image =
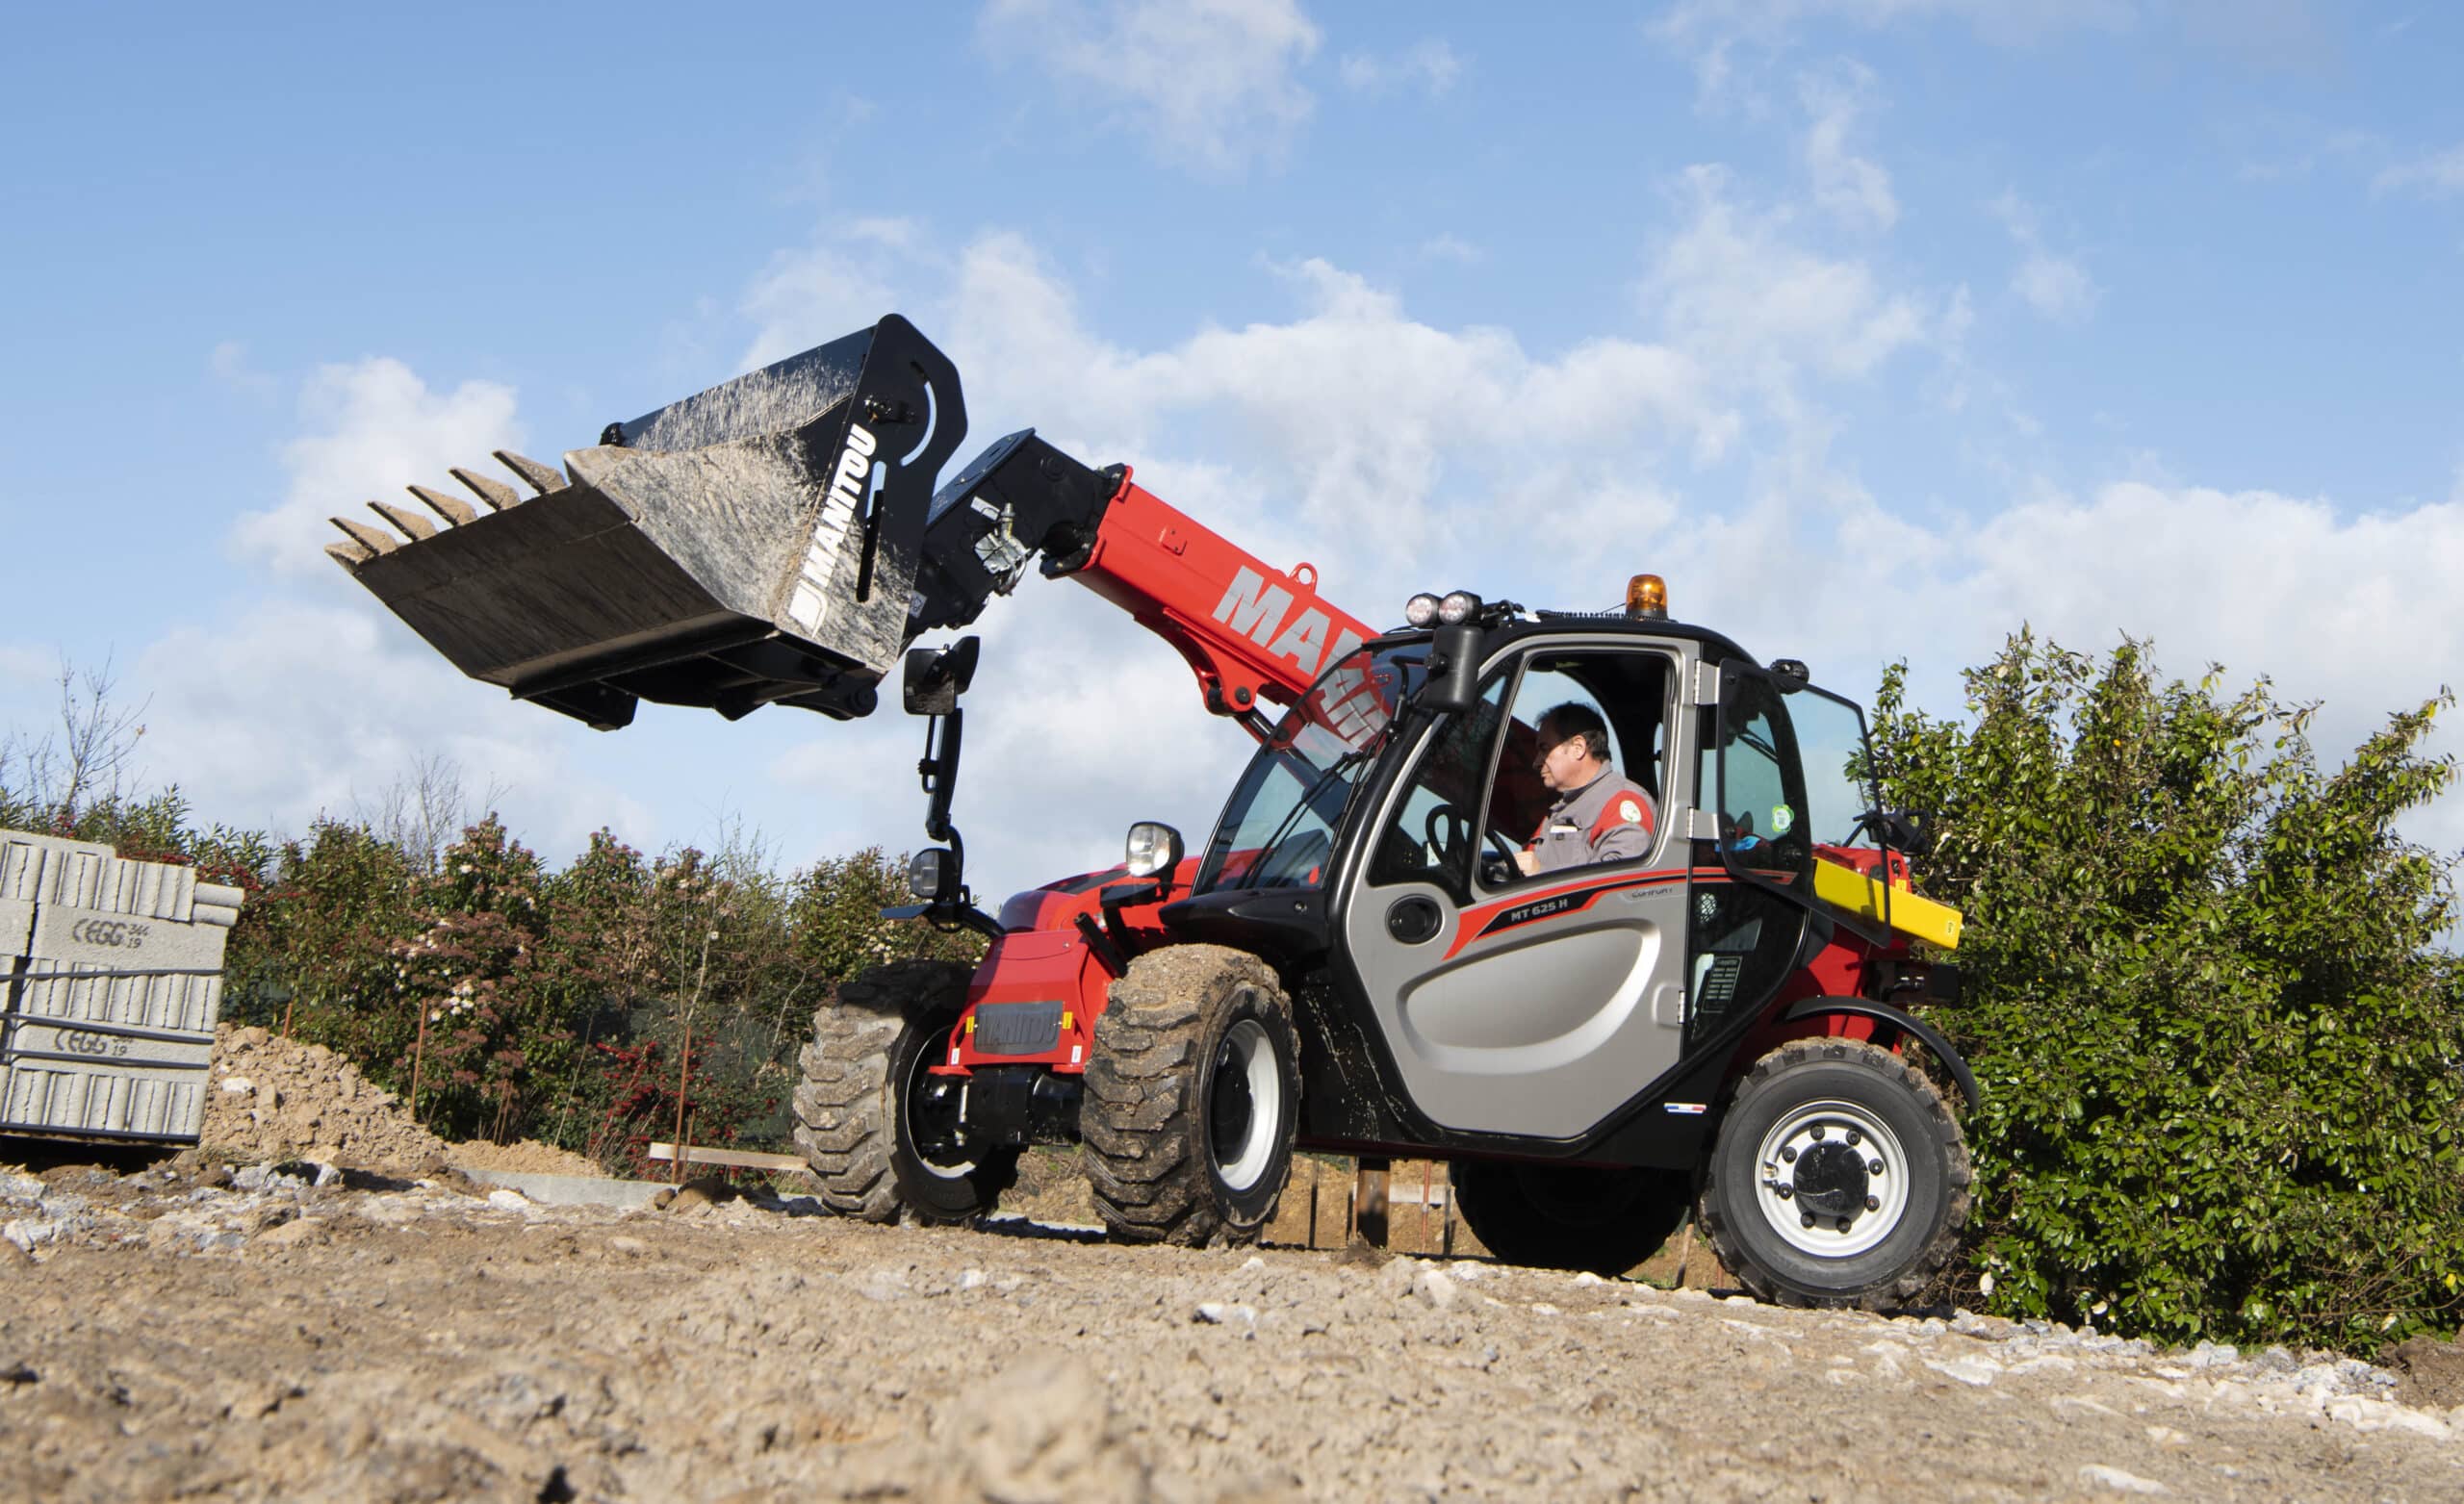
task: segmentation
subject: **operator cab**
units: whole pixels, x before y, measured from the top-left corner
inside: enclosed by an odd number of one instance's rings
[[[1701,1115],[1707,1087],[1688,1073],[1725,1051],[1835,926],[1864,924],[1813,900],[1813,848],[1867,841],[1860,816],[1872,805],[1861,713],[1790,672],[1774,675],[1719,633],[1666,620],[1664,585],[1634,614],[1525,616],[1518,608],[1471,605],[1458,619],[1374,639],[1336,663],[1277,725],[1239,781],[1203,854],[1192,891],[1160,915],[1177,938],[1221,942],[1273,957],[1290,974],[1322,974],[1380,1081],[1323,1080],[1303,1094],[1303,1141],[1403,1140],[1472,1145],[1585,1142],[1627,1162],[1690,1163],[1698,1146],[1668,1120]],[[1554,798],[1537,770],[1543,716],[1569,702],[1594,708],[1607,727],[1609,764],[1648,794],[1650,832],[1640,854],[1525,875],[1514,858],[1535,838]],[[1363,1049],[1327,1037],[1300,1051],[1304,1075],[1362,1070]],[[1396,1121],[1375,1121],[1363,1103],[1397,1103]]]

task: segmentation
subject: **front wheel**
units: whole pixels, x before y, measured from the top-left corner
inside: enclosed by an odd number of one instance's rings
[[[1758,1060],[1738,1087],[1721,1125],[1701,1196],[1700,1217],[1721,1262],[1759,1297],[1786,1305],[1890,1310],[1913,1300],[1952,1254],[1970,1209],[1971,1166],[1963,1133],[1939,1091],[1913,1064],[1870,1043],[1835,1038],[1791,1040]]]
[[[823,1204],[841,1214],[878,1222],[897,1221],[904,1213],[928,1222],[964,1222],[990,1211],[1015,1178],[1018,1149],[972,1143],[960,1118],[961,1096],[929,1075],[963,1007],[969,969],[956,962],[911,960],[876,968],[848,981],[815,1013],[813,1038],[801,1055],[804,1077],[793,1097],[796,1141],[819,1181]]]
[[[1081,1114],[1083,1160],[1097,1208],[1112,1234],[1126,1240],[1197,1244],[1253,1241],[1270,1220],[1288,1175],[1298,1116],[1298,1070],[1290,1004],[1271,968],[1253,955],[1218,946],[1184,945],[1142,955],[1112,988],[1087,1069]]]

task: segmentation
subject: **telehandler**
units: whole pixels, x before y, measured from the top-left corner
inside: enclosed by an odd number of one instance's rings
[[[849,981],[818,1010],[794,1102],[797,1139],[833,1209],[860,1218],[965,1221],[993,1209],[1028,1144],[1076,1142],[1101,1215],[1117,1237],[1195,1244],[1254,1239],[1271,1218],[1296,1149],[1447,1160],[1465,1221],[1502,1259],[1616,1272],[1647,1256],[1693,1206],[1726,1267],[1767,1300],[1886,1308],[1912,1300],[1949,1256],[1970,1207],[1970,1157],[1946,1094],[1908,1051],[1915,1045],[1971,1106],[1973,1074],[1912,1003],[1954,997],[1959,914],[1912,893],[1907,855],[1923,831],[1876,799],[1861,712],[1788,658],[1760,663],[1721,632],[1670,619],[1664,581],[1637,574],[1620,610],[1531,610],[1460,590],[1416,596],[1385,631],[1322,599],[1310,565],[1278,571],[1137,485],[1126,466],[1091,469],[1026,430],[1002,439],[938,484],[966,429],[958,371],[902,318],[616,424],[557,468],[499,451],[534,497],[474,471],[451,472],[470,497],[413,486],[423,509],[370,503],[394,531],[341,518],[337,560],[465,673],[604,730],[629,724],[641,699],[742,716],[772,702],[858,718],[902,663],[904,708],[924,718],[928,848],[911,859],[910,916],[984,934],[982,963],[895,962]],[[917,648],[920,635],[967,625],[1033,565],[1093,589],[1182,653],[1206,703],[1258,744],[1202,847],[1153,822],[1131,826],[1123,863],[977,906],[951,812],[978,638]],[[1534,731],[1544,710],[1572,701],[1597,708],[1622,771],[1649,794],[1644,855],[1526,876],[1517,860],[1546,813]]]

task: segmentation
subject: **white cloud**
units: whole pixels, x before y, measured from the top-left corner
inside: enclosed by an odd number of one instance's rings
[[[2389,166],[2377,173],[2373,182],[2374,192],[2411,191],[2426,197],[2441,198],[2464,192],[2464,142],[2446,150]]]
[[[124,677],[129,691],[148,698],[144,760],[150,777],[179,784],[207,817],[301,834],[320,814],[343,816],[402,777],[422,756],[441,752],[458,763],[478,793],[497,784],[515,832],[533,846],[570,852],[604,822],[637,832],[657,827],[641,800],[575,770],[565,749],[594,733],[463,677],[411,633],[370,603],[339,607],[270,597],[209,624],[176,625],[141,651]]]
[[[2003,224],[2022,257],[2010,284],[2015,292],[2041,316],[2059,321],[2077,321],[2092,313],[2100,297],[2100,290],[2075,258],[2057,254],[2044,246],[2036,211],[2014,191],[2008,190],[1987,207]]]
[[[494,382],[467,380],[449,393],[433,393],[410,368],[392,358],[372,357],[348,365],[321,366],[302,388],[300,408],[306,432],[284,447],[282,465],[289,477],[282,500],[267,509],[243,515],[231,530],[231,546],[239,556],[292,574],[334,570],[322,549],[343,537],[327,520],[338,515],[382,526],[363,503],[374,497],[424,512],[401,489],[416,482],[459,492],[446,473],[449,467],[490,466],[489,453],[498,447],[520,448],[523,437],[513,389]]]
[[[1679,189],[1689,221],[1660,247],[1641,287],[1642,306],[1666,327],[1672,339],[1711,369],[1749,377],[1768,389],[1784,389],[1807,370],[1836,377],[1860,377],[1926,336],[1927,320],[1912,297],[1886,293],[1868,268],[1858,262],[1827,259],[1793,242],[1785,211],[1758,211],[1736,200],[1728,172],[1716,166],[1696,166],[1683,173]]]
[[[1390,55],[1348,54],[1341,61],[1338,73],[1347,87],[1360,92],[1376,96],[1398,88],[1419,88],[1433,96],[1448,93],[1459,76],[1464,65],[1448,42],[1441,38],[1425,38],[1399,53]]]
[[[1481,247],[1449,232],[1443,232],[1423,242],[1418,251],[1424,260],[1450,262],[1466,266],[1480,265],[1486,258],[1486,253]]]
[[[991,0],[983,13],[979,33],[997,50],[1016,46],[1030,52],[1056,79],[1077,89],[1095,85],[1116,110],[1115,124],[1144,139],[1165,161],[1218,175],[1236,172],[1257,159],[1277,157],[1313,112],[1315,100],[1295,74],[1318,47],[1322,34],[1293,0]]]
[[[777,254],[752,283],[741,301],[741,312],[755,324],[756,334],[739,361],[739,370],[754,370],[848,333],[870,327],[898,303],[892,288],[865,258],[833,243]],[[876,234],[863,237],[870,243],[886,246],[904,245]]]
[[[1888,172],[1872,161],[1852,152],[1848,140],[1875,96],[1874,74],[1862,65],[1847,64],[1826,74],[1810,75],[1800,82],[1800,99],[1811,121],[1802,149],[1818,205],[1854,227],[1886,230],[1895,223],[1899,212]]]
[[[2323,499],[2133,481],[2107,484],[2084,500],[2059,495],[2015,505],[1989,519],[1956,545],[1957,565],[1941,582],[1965,625],[1968,663],[1989,649],[1989,636],[2025,620],[2074,648],[2109,648],[2122,632],[2150,637],[2169,673],[2194,675],[2210,662],[2222,663],[2236,681],[2268,675],[2288,700],[2324,700],[2315,739],[2329,758],[2349,749],[2393,711],[2412,707],[2438,690],[2464,654],[2464,610],[2451,585],[2464,566],[2464,499],[2354,517]]]
[[[2029,305],[2047,318],[2062,321],[2072,321],[2088,316],[2097,301],[2097,288],[2075,261],[2038,250],[2026,255],[2013,276],[2012,286]]]

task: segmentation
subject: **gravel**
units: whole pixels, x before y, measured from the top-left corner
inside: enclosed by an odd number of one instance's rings
[[[444,1176],[417,1183],[319,1177],[313,1164],[271,1160],[121,1177],[79,1167],[0,1176],[0,1497],[754,1498],[1270,1500],[1284,1498],[2090,1499],[2157,1491],[2197,1499],[2432,1499],[2464,1496],[2464,1411],[2403,1403],[2403,1375],[2333,1355],[2164,1349],[2095,1333],[1959,1313],[1915,1320],[1783,1311],[1741,1300],[1463,1261],[1116,1247],[1008,1222],[997,1232],[864,1226],[808,1214],[805,1201],[693,1200],[689,1211],[542,1206]]]

